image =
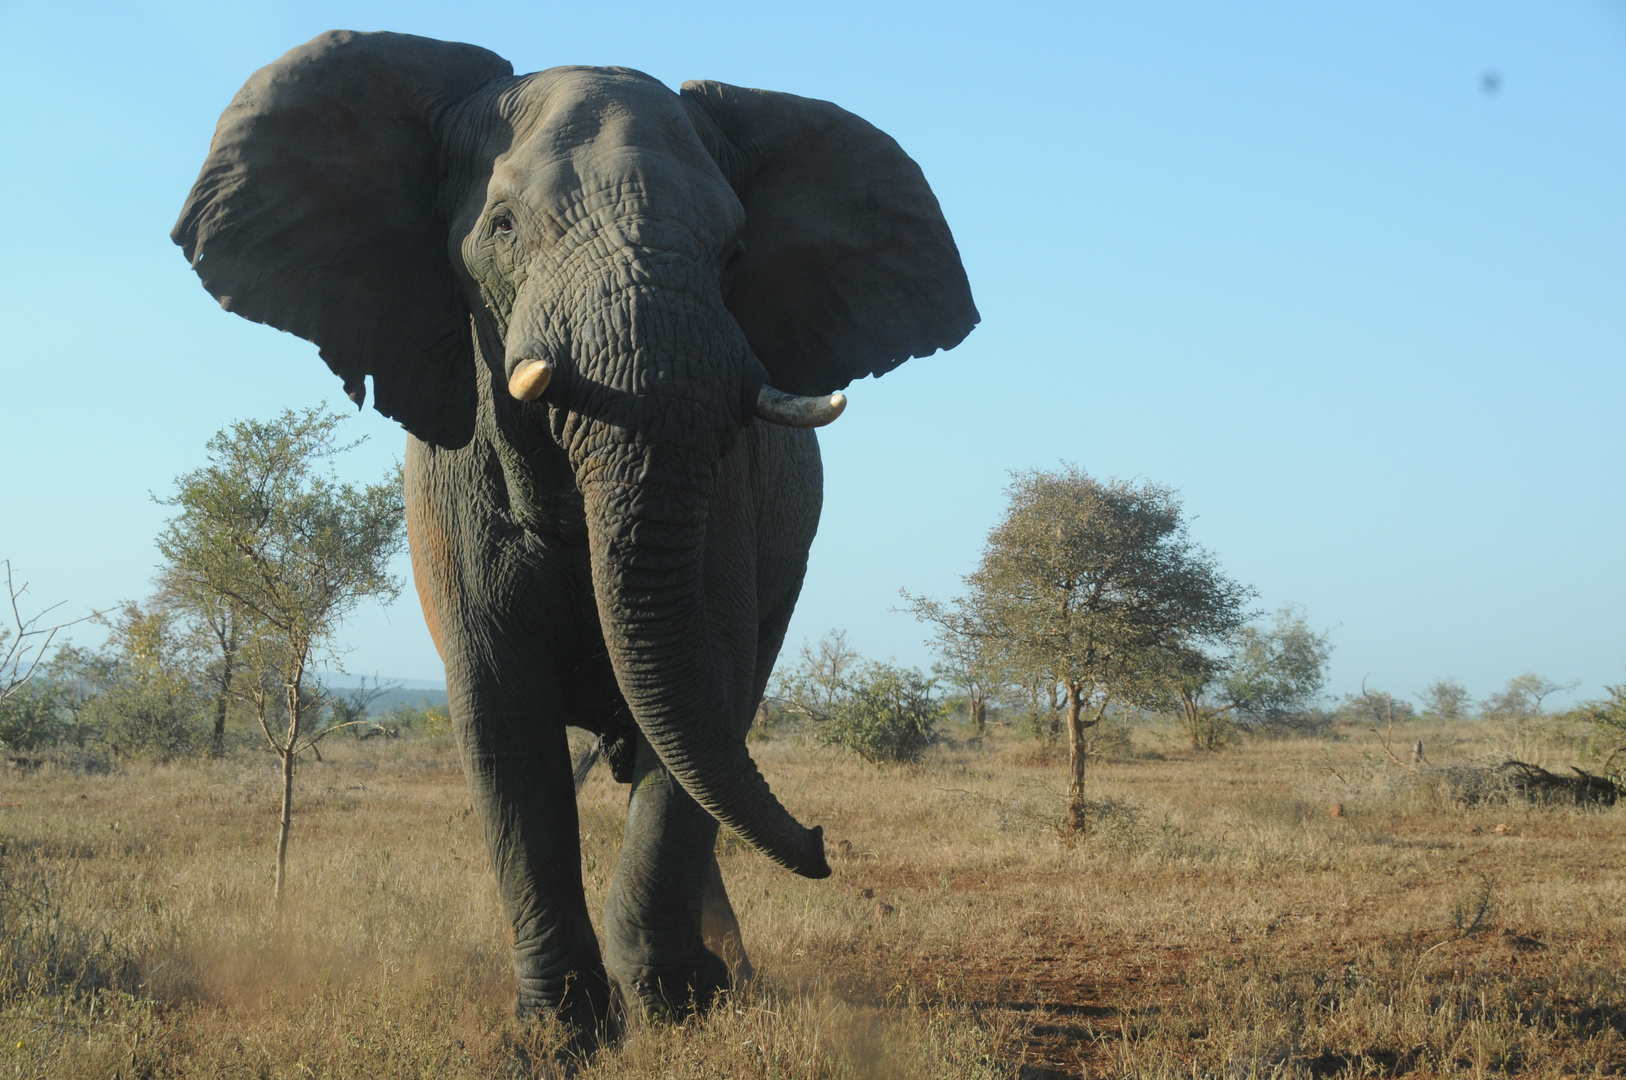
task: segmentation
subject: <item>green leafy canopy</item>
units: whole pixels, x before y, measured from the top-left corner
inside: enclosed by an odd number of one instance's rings
[[[361,485],[338,481],[332,473],[333,458],[358,444],[337,439],[342,417],[317,408],[297,412],[290,409],[272,421],[241,420],[212,437],[207,447],[209,465],[177,478],[177,492],[165,504],[180,508],[157,541],[160,551],[190,589],[226,600],[299,652],[324,644],[345,616],[364,598],[393,599],[402,583],[388,572],[389,561],[405,547],[400,472],[377,483]]]

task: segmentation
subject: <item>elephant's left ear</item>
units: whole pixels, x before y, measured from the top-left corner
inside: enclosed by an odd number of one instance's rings
[[[683,83],[681,94],[697,133],[739,196],[746,215],[745,245],[726,302],[777,388],[798,395],[828,394],[866,375],[886,373],[908,359],[956,346],[979,321],[960,256],[937,200],[920,169],[889,136],[853,114],[825,101],[704,81]]]

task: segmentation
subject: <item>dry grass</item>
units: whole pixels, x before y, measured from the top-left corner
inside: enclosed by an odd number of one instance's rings
[[[1341,740],[1260,743],[1197,758],[1158,731],[1136,733],[1139,756],[1093,768],[1096,827],[1072,846],[1056,838],[1063,761],[1016,736],[990,736],[981,749],[942,747],[921,768],[879,769],[777,738],[753,749],[789,807],[826,827],[837,855],[831,881],[804,882],[725,841],[721,860],[761,979],[701,1021],[640,1034],[581,1069],[580,1077],[874,1077],[1562,1075],[1626,1072],[1626,813],[1499,805],[1457,807],[1444,783],[1391,764],[1365,730]],[[95,775],[49,770],[0,774],[0,1077],[495,1077],[547,1075],[557,1032],[512,1020],[505,931],[453,751],[443,743],[346,744],[302,769],[290,865],[292,916],[280,927],[268,911],[276,792],[272,761],[254,758]],[[1435,766],[1506,754],[1563,767],[1577,749],[1562,731],[1466,726],[1396,730],[1396,744],[1421,737]],[[595,910],[613,868],[625,792],[599,770],[582,793],[585,868]]]

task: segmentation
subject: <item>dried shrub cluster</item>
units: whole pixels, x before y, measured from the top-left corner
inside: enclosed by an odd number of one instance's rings
[[[1620,793],[1617,783],[1605,776],[1598,776],[1572,765],[1568,774],[1552,772],[1538,765],[1516,760],[1510,760],[1495,766],[1459,766],[1447,771],[1446,779],[1456,798],[1466,803],[1507,801],[1515,797],[1537,805],[1554,805],[1611,807],[1615,805]]]

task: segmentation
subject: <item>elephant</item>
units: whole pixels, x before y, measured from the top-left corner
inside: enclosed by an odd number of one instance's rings
[[[412,577],[447,679],[456,742],[512,936],[519,1014],[556,1016],[592,1041],[627,1018],[675,1017],[706,1006],[747,964],[714,854],[719,823],[778,865],[811,879],[830,875],[821,827],[806,828],[778,801],[744,741],[799,596],[823,500],[816,428],[840,415],[849,383],[959,344],[980,320],[955,241],[922,171],[887,134],[829,102],[699,80],[673,90],[635,69],[565,66],[516,77],[508,61],[480,47],[401,34],[328,31],[253,74],[225,110],[171,237],[224,309],[311,341],[358,408],[367,400],[407,431],[404,492]],[[602,951],[586,905],[567,724],[595,733],[617,779],[630,785],[622,847],[605,902]]]

